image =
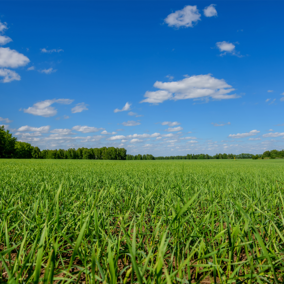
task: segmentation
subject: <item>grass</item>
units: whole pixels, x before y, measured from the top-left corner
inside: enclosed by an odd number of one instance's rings
[[[163,161],[20,160],[0,160],[0,283],[205,283],[283,283],[284,267],[284,219],[283,215],[284,201],[284,160],[279,160]]]

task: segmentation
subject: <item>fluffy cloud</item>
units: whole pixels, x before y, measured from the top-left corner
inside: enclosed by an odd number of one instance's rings
[[[117,108],[117,109],[114,110],[114,113],[125,111],[131,110],[130,109],[131,103],[130,105],[127,101],[125,105],[121,110]]]
[[[0,117],[0,121],[4,121],[6,123],[11,123],[12,121],[7,118],[4,118]]]
[[[163,125],[167,125],[171,127],[176,126],[181,124],[178,122],[170,122],[166,121],[161,123]]]
[[[62,49],[52,49],[48,50],[44,48],[43,49],[42,47],[41,52],[46,53],[52,53],[56,52],[57,53],[65,51]]]
[[[201,15],[198,10],[197,6],[193,6],[187,5],[189,6],[185,6],[182,10],[178,10],[173,13],[170,14],[166,17],[165,22],[169,25],[167,26],[176,27],[183,27],[181,26],[188,27],[193,27],[193,24],[200,20]]]
[[[83,102],[81,103],[79,103],[73,108],[71,110],[72,113],[79,113],[85,110],[88,110],[87,106],[89,106]]]
[[[125,139],[125,136],[123,135],[115,135],[117,136],[113,136],[108,139],[109,140],[118,140]]]
[[[216,45],[218,48],[220,52],[224,52],[220,55],[222,56],[227,55],[225,54],[230,53],[232,55],[238,56],[239,57],[243,57],[238,53],[240,52],[236,52],[235,47],[235,45],[229,42],[223,41],[221,42],[217,42]]]
[[[52,100],[47,100],[36,103],[31,107],[27,108],[29,109],[24,109],[24,112],[27,113],[39,116],[48,117],[49,117],[53,116],[57,114],[57,110],[53,107],[50,106],[55,103],[66,104],[70,104],[74,101],[73,100],[67,99],[54,99]]]
[[[268,133],[263,135],[263,137],[280,137],[284,136],[284,132],[282,133],[277,132],[273,133]]]
[[[229,137],[232,138],[243,138],[251,136],[253,136],[259,133],[261,131],[253,130],[251,131],[247,133],[246,133],[230,134]]]
[[[34,68],[36,67],[32,66],[28,68],[27,67],[27,71],[31,71],[36,69]]]
[[[210,17],[217,16],[217,12],[214,6],[217,6],[213,4],[212,4],[208,6],[203,10],[205,16],[208,17]]]
[[[266,92],[271,93],[273,92],[273,90],[269,90]]]
[[[12,41],[12,39],[11,38],[6,36],[0,35],[0,45],[4,45]]]
[[[235,50],[235,45],[231,43],[224,41],[222,42],[217,42],[216,44],[220,51],[221,52],[226,52],[233,53]]]
[[[220,123],[222,124],[214,123],[210,123],[216,127],[225,126],[225,125],[229,125],[232,123],[229,122],[227,123]]]
[[[88,133],[95,132],[102,130],[102,128],[91,127],[87,126],[83,126],[77,125],[79,126],[75,126],[71,129],[84,133]]]
[[[171,128],[171,127],[165,130],[166,131],[170,132],[174,132],[183,130],[183,128],[179,126],[180,127],[175,127]]]
[[[141,103],[146,102],[156,104],[164,102],[166,100],[172,100],[195,99],[208,99],[210,98],[219,100],[226,99],[234,99],[239,97],[235,94],[231,95],[227,95],[234,90],[231,85],[227,84],[224,79],[216,79],[209,74],[207,75],[196,75],[189,77],[187,77],[179,81],[168,82],[164,82],[156,81],[154,87],[162,90],[151,92],[146,92],[144,96],[146,99],[142,100]]]
[[[142,124],[138,121],[129,121],[121,123],[125,126],[136,126]]]
[[[48,69],[45,69],[38,71],[41,73],[50,74],[56,72],[57,70],[52,68],[52,67]]]
[[[50,126],[43,126],[36,128],[38,127],[33,127],[26,125],[27,126],[23,126],[18,129],[19,132],[35,132],[44,133],[48,133],[48,132],[50,128]]]
[[[19,53],[15,50],[11,50],[10,48],[6,48],[0,47],[0,67],[5,67],[16,68],[22,66],[24,66],[30,62],[30,61],[27,57],[20,53]]]

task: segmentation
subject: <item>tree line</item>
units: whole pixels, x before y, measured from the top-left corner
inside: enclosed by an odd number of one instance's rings
[[[31,158],[38,159],[88,159],[111,160],[126,160],[127,155],[126,153],[126,149],[122,148],[109,147],[95,148],[79,148],[77,149],[71,148],[67,150],[63,149],[55,150],[41,150],[37,147],[35,147],[30,144],[25,142],[17,141],[17,138],[12,136],[8,129],[5,132],[4,126],[0,126],[0,158],[10,158],[31,159]]]
[[[177,156],[161,156],[155,157],[150,154],[128,155],[126,149],[122,148],[109,147],[95,148],[86,148],[82,147],[77,149],[71,148],[67,150],[63,149],[49,150],[41,150],[37,147],[35,147],[30,144],[25,142],[17,141],[17,138],[12,136],[9,130],[5,130],[4,126],[0,126],[0,158],[41,159],[87,159],[110,160],[171,160],[178,159],[176,160],[185,159],[235,159],[267,159],[284,158],[284,150],[280,151],[276,150],[266,151],[262,154],[252,155],[254,154],[243,153],[238,155],[222,153],[217,154],[212,156],[207,154],[188,154],[184,156],[179,155]]]

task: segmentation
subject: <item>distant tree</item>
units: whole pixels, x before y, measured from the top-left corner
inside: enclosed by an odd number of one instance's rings
[[[13,158],[15,155],[15,146],[17,139],[18,138],[12,137],[12,134],[8,131],[10,130],[5,130],[4,126],[0,126],[0,158]]]

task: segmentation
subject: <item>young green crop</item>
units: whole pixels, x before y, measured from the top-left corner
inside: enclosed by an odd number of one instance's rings
[[[283,160],[234,161],[230,160],[190,161],[129,161],[55,160],[0,160],[0,283],[205,283],[282,283],[284,272],[284,219],[283,215],[284,201],[284,164]]]

